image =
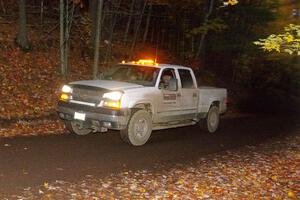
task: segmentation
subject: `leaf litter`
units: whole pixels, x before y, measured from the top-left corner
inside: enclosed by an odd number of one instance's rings
[[[103,178],[97,178],[96,175],[86,175],[83,180],[76,182],[70,182],[62,180],[51,182],[46,181],[39,186],[32,188],[25,188],[20,194],[2,198],[13,199],[188,199],[256,199],[299,199],[300,191],[300,134],[298,133],[284,138],[268,140],[268,142],[255,146],[247,146],[210,155],[200,158],[196,161],[185,164],[168,165],[167,163],[157,165],[155,168],[150,170],[142,169],[134,171],[130,170],[112,174]]]
[[[46,51],[40,51],[36,50],[26,53],[15,47],[11,47],[7,49],[0,49],[0,106],[0,137],[9,137],[25,135],[61,134],[65,131],[63,123],[58,118],[56,112],[57,103],[59,90],[65,82],[59,74],[59,56],[56,48],[51,48]],[[74,55],[74,59],[70,60],[70,69],[68,81],[76,80],[89,79],[90,72],[89,65],[89,61],[82,60],[79,55]],[[77,50],[74,54],[78,54]]]

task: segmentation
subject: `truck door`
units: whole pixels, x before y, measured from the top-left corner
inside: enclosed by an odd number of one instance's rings
[[[180,78],[181,87],[178,88],[180,88],[181,98],[181,103],[180,101],[182,112],[182,118],[187,119],[193,119],[195,116],[197,112],[198,99],[199,99],[198,95],[199,95],[195,78],[194,79],[192,75],[192,71],[187,69],[178,69],[178,71]]]
[[[171,79],[176,79],[176,77],[175,70],[171,68],[168,68],[163,70],[160,77],[159,86],[160,93],[158,101],[158,107],[157,114],[158,118],[157,121],[160,122],[166,122],[175,121],[179,119],[180,119],[181,108],[180,105],[180,94],[178,88],[175,92],[174,88],[172,91],[169,87],[169,83]]]

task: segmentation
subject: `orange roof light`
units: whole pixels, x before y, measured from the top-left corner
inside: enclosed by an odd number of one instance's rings
[[[141,59],[137,61],[132,61],[128,63],[142,65],[148,65],[157,66],[160,64],[156,63],[156,62],[155,60],[147,59]],[[123,61],[120,63],[124,64],[127,62]]]
[[[143,65],[154,65],[155,63],[155,61],[153,60],[146,60],[142,59],[140,60],[136,63]]]

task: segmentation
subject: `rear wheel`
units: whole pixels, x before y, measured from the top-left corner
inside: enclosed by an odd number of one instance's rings
[[[86,135],[92,132],[92,130],[83,126],[83,122],[77,121],[65,121],[66,128],[72,133],[77,135],[81,135],[80,136]]]
[[[152,129],[152,121],[151,116],[147,111],[143,110],[138,110],[132,115],[126,128],[126,129],[120,131],[120,135],[122,139],[122,140],[134,146],[139,146],[143,145],[147,142],[151,135]]]
[[[201,129],[207,132],[212,133],[216,132],[219,126],[220,119],[219,114],[219,109],[218,107],[213,105],[214,106],[211,106],[207,114],[206,118],[200,120],[199,124],[200,124]]]

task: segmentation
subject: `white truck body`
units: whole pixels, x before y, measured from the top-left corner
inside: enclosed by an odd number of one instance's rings
[[[87,88],[87,90],[99,90],[100,94],[99,101],[90,102],[82,100],[84,96],[88,99],[88,95],[93,93],[85,92],[80,98],[76,99],[76,94],[71,94],[69,99],[60,101],[58,111],[62,119],[67,120],[74,120],[74,113],[83,113],[87,117],[83,119],[99,120],[100,124],[107,121],[108,127],[103,127],[97,130],[114,129],[121,130],[125,129],[130,121],[131,117],[135,110],[143,109],[147,111],[151,117],[151,129],[155,130],[196,124],[202,119],[206,119],[210,109],[214,104],[218,110],[218,114],[224,113],[226,109],[227,90],[222,88],[206,87],[202,87],[198,88],[196,79],[193,71],[189,68],[182,66],[165,64],[155,65],[125,63],[118,66],[141,68],[145,71],[153,70],[153,85],[145,85],[115,80],[90,80],[73,82],[68,85],[72,88],[74,88],[73,93],[77,91],[76,87]],[[106,103],[100,95],[105,95],[100,90],[107,92],[113,92],[120,93],[120,97],[118,100],[118,108],[113,108],[105,107]],[[107,110],[101,114],[100,110],[102,107]],[[117,112],[123,112],[119,115],[113,115]],[[112,112],[105,112],[108,110],[112,110]],[[86,109],[87,105],[91,108]],[[118,125],[110,125],[115,123]]]

